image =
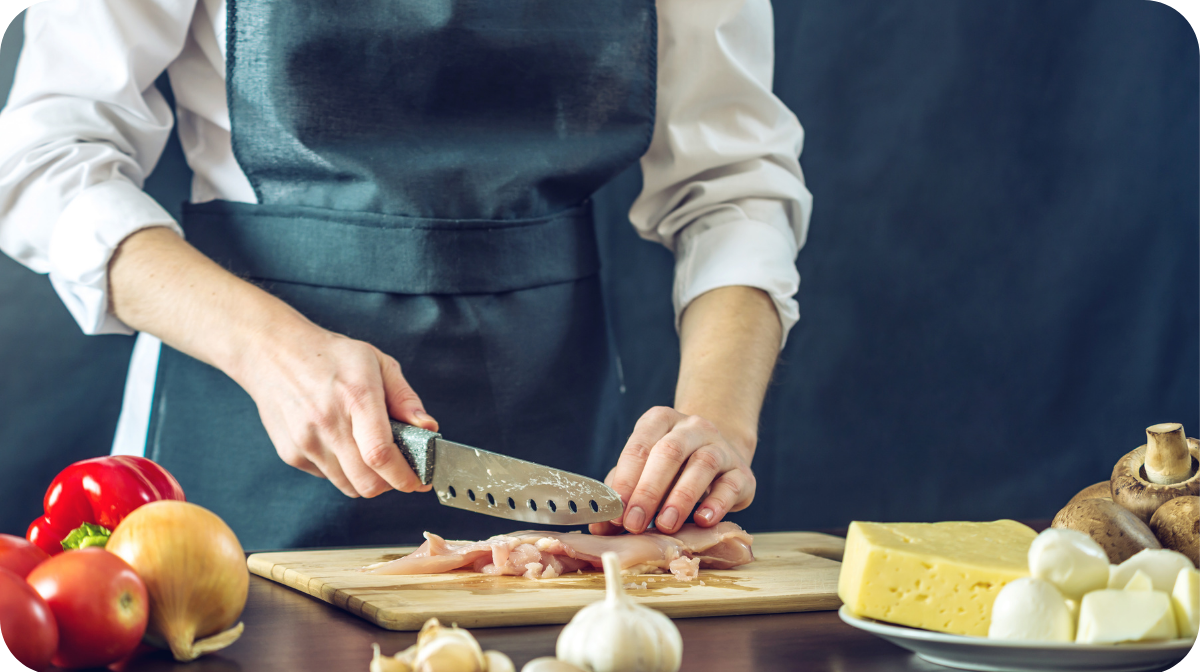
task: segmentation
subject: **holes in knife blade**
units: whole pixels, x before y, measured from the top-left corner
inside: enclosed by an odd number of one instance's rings
[[[468,497],[470,501],[474,502],[476,499],[475,493],[470,489],[468,489],[467,494],[468,492]]]
[[[486,496],[489,506],[496,506],[495,501],[493,496],[490,492]]]
[[[448,486],[448,492],[451,498],[456,498],[456,492],[455,488],[451,485],[452,486]]]
[[[557,507],[553,500],[548,500],[548,502],[547,503],[552,513],[557,511]]]
[[[599,508],[597,503],[594,499],[590,501],[590,506],[593,511],[594,512],[598,512]]]
[[[527,504],[530,509],[536,512],[537,510],[537,506],[536,502],[532,499],[530,499]]]
[[[508,497],[508,504],[510,508],[515,510],[515,502],[512,497]]]
[[[568,502],[568,504],[569,508],[572,513],[577,513],[577,506],[576,504],[573,500]]]

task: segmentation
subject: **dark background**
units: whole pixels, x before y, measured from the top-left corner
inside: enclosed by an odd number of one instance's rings
[[[801,161],[816,202],[809,239],[799,258],[801,321],[791,334],[766,402],[757,457],[758,499],[738,520],[754,531],[835,527],[853,519],[898,520],[1049,518],[1078,489],[1108,477],[1116,458],[1144,442],[1144,427],[1163,421],[1182,421],[1191,436],[1200,433],[1200,135],[1197,38],[1184,19],[1168,6],[1140,0],[778,0],[776,7],[776,91],[806,126],[807,140]],[[0,531],[22,534],[53,474],[71,461],[108,452],[117,416],[132,337],[83,337],[45,279],[0,256]],[[641,179],[630,170],[597,196],[606,285],[627,387],[623,422],[629,427],[648,406],[671,403],[678,358],[670,301],[672,257],[665,249],[638,240],[625,216]],[[146,188],[175,213],[188,192],[189,175],[174,139]],[[21,39],[19,19],[6,33],[0,55],[0,92],[7,92]]]

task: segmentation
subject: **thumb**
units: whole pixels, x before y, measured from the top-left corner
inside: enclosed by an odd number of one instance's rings
[[[388,413],[394,419],[431,431],[438,431],[439,426],[436,420],[425,411],[422,401],[403,376],[400,365],[394,358],[376,349],[376,355],[379,361]]]

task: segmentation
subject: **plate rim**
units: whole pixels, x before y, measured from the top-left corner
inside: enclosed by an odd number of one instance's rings
[[[1108,652],[1127,651],[1136,653],[1187,651],[1194,647],[1197,641],[1184,638],[1153,642],[1113,644],[1086,644],[1058,642],[1036,642],[992,639],[951,634],[897,625],[859,616],[849,609],[844,603],[837,612],[841,620],[851,626],[872,634],[914,641],[983,648],[1017,649],[1049,651],[1069,651]]]

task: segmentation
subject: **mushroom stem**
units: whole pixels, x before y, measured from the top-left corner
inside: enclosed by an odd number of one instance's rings
[[[1156,484],[1169,485],[1184,481],[1192,477],[1192,460],[1182,425],[1178,423],[1162,423],[1147,428],[1147,450],[1144,465],[1148,481]]]

